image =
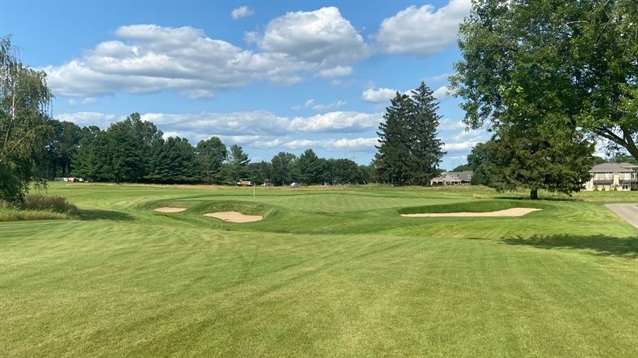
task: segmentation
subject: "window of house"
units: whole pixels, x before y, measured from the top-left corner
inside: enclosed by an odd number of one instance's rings
[[[622,189],[625,190],[629,190],[630,188],[629,184],[622,184]]]

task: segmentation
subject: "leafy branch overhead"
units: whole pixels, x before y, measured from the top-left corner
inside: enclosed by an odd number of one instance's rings
[[[475,129],[487,123],[496,129],[503,123],[510,125],[528,125],[532,122],[545,121],[550,114],[558,129],[563,124],[583,130],[588,135],[609,141],[611,145],[627,150],[633,157],[638,159],[638,28],[638,13],[635,0],[571,0],[558,2],[549,0],[483,0],[474,2],[470,14],[460,26],[458,42],[463,59],[455,64],[456,74],[451,77],[452,87],[464,101],[462,107],[467,113],[466,124]]]

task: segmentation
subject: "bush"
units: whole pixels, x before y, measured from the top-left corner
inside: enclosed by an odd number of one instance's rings
[[[77,207],[67,202],[66,198],[59,196],[28,195],[26,195],[22,203],[17,206],[19,209],[26,210],[43,211],[67,214],[74,216],[78,214],[78,210]]]

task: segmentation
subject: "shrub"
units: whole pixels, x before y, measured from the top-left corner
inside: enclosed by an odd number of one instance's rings
[[[26,195],[22,203],[18,204],[18,208],[24,210],[45,211],[71,215],[75,217],[78,213],[77,207],[67,202],[66,198],[59,196],[28,195]]]

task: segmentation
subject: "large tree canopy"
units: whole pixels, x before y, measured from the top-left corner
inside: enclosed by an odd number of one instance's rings
[[[0,200],[14,202],[21,201],[28,191],[30,182],[35,178],[36,182],[45,183],[36,177],[35,164],[46,156],[45,146],[52,134],[52,129],[48,120],[49,107],[52,95],[47,86],[45,73],[34,70],[24,66],[15,55],[11,44],[10,37],[0,38]]]
[[[471,12],[460,27],[459,44],[463,59],[455,64],[456,74],[451,79],[452,87],[465,101],[461,106],[467,113],[466,124],[476,129],[488,121],[497,128],[500,123],[529,125],[535,121],[547,122],[548,116],[560,126],[566,124],[607,140],[614,146],[622,147],[638,160],[638,14],[635,0],[475,0]]]

